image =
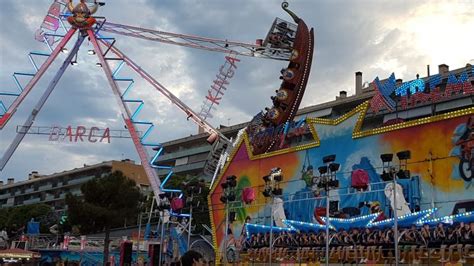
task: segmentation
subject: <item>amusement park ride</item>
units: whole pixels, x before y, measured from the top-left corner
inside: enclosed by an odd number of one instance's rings
[[[221,95],[228,78],[233,74],[233,70],[222,68],[207,97],[209,104],[198,113],[193,110],[119,49],[116,38],[102,36],[107,33],[137,38],[215,52],[227,53],[225,62],[235,66],[236,56],[246,56],[285,61],[289,61],[289,67],[282,70],[282,85],[273,99],[273,107],[257,115],[247,130],[251,138],[266,128],[287,123],[293,119],[301,101],[310,71],[314,43],[313,30],[309,31],[305,23],[287,8],[289,3],[283,2],[282,8],[290,14],[297,25],[277,18],[274,22],[265,40],[257,40],[256,44],[252,44],[166,32],[108,22],[106,18],[94,16],[98,9],[106,3],[82,0],[75,6],[72,0],[55,0],[50,7],[48,13],[35,37],[39,41],[44,42],[50,52],[30,52],[28,56],[34,68],[34,73],[15,72],[13,76],[18,92],[0,92],[0,130],[4,128],[25,98],[32,90],[61,52],[65,52],[67,43],[77,35],[77,40],[34,108],[0,161],[0,172],[4,168],[26,134],[30,132],[36,117],[68,67],[73,64],[81,45],[87,39],[95,48],[88,53],[97,55],[99,61],[98,66],[102,67],[119,106],[127,129],[132,139],[155,195],[159,195],[164,192],[182,192],[177,189],[165,189],[164,185],[173,174],[172,167],[156,165],[156,160],[164,152],[161,144],[147,141],[155,126],[150,121],[142,121],[138,117],[145,103],[143,99],[133,99],[128,96],[135,82],[132,78],[121,77],[120,73],[124,66],[134,71],[187,115],[188,119],[192,121],[210,135],[209,142],[214,144],[214,149],[223,154],[232,147],[232,142],[205,120]],[[275,139],[264,142],[255,142],[254,151],[255,155],[274,149]],[[155,169],[169,169],[168,173],[161,183]],[[153,156],[149,157],[147,147],[153,148],[156,152]],[[21,78],[29,78],[29,82],[24,87],[21,83]],[[40,66],[34,59],[47,58]],[[143,135],[138,131],[139,127],[144,127]],[[219,168],[214,165],[212,169],[218,172]],[[61,28],[66,34],[57,33]],[[125,84],[125,90],[120,89]]]
[[[209,135],[208,142],[213,145],[203,172],[214,177],[208,199],[215,253],[228,260],[237,253],[229,243],[235,229],[241,228],[243,239],[262,233],[269,234],[268,262],[272,263],[273,232],[326,230],[325,235],[330,236],[329,231],[356,227],[375,228],[394,227],[394,259],[398,261],[398,226],[436,224],[440,222],[467,221],[474,216],[474,211],[457,212],[437,218],[430,218],[438,208],[434,202],[434,185],[438,182],[444,198],[446,180],[455,177],[456,171],[445,173],[459,159],[459,176],[468,184],[463,191],[457,187],[449,188],[453,202],[466,198],[472,204],[472,194],[469,190],[473,176],[472,132],[474,121],[472,102],[459,104],[456,100],[474,95],[474,66],[469,65],[460,73],[443,73],[399,84],[394,74],[383,82],[376,78],[372,84],[374,97],[335,119],[303,117],[298,123],[293,121],[305,91],[310,73],[314,48],[314,33],[303,20],[289,10],[287,1],[282,3],[282,8],[293,18],[294,24],[278,18],[274,21],[266,38],[251,44],[165,32],[108,22],[106,18],[92,16],[105,3],[83,0],[74,7],[73,0],[54,0],[35,39],[44,42],[51,52],[30,52],[29,57],[35,73],[14,72],[13,76],[18,92],[0,92],[0,130],[5,126],[25,98],[75,35],[77,40],[26,121],[17,131],[17,135],[0,160],[1,172],[26,134],[32,131],[44,132],[42,127],[33,127],[33,122],[69,65],[73,65],[80,47],[85,40],[89,41],[95,48],[88,53],[97,56],[121,111],[125,126],[135,146],[159,206],[166,194],[171,194],[180,201],[183,193],[180,189],[164,187],[173,174],[172,166],[158,165],[157,160],[163,152],[163,145],[149,140],[155,126],[152,122],[138,118],[146,101],[129,96],[136,80],[122,76],[125,67],[134,72],[185,113],[187,117]],[[220,69],[199,112],[193,110],[118,48],[116,37],[104,37],[105,33],[137,38],[226,54],[226,62]],[[233,142],[205,120],[219,103],[239,60],[240,55],[288,62],[288,66],[281,70],[281,84],[272,99],[272,106],[257,114]],[[351,171],[364,170],[364,189],[345,194],[346,189],[352,189],[349,178],[335,179],[341,165],[335,162],[337,148],[338,160],[351,161]],[[395,115],[397,123],[375,122],[362,127],[367,113],[370,119],[377,115],[382,110],[386,116]],[[271,174],[263,177],[265,188],[260,198],[255,197],[255,188],[264,183],[256,176],[277,165],[289,166],[273,168]],[[283,179],[283,170],[292,186],[284,186],[294,197],[283,204],[283,190],[279,184]],[[375,150],[380,151],[382,163],[382,174],[378,174],[370,159],[374,159]],[[315,175],[309,157],[323,158],[323,166],[318,168],[320,176]],[[345,218],[330,217],[330,212],[339,212],[339,203],[344,203],[351,213],[342,212]],[[407,165],[412,153],[417,155],[416,170],[410,175]],[[415,108],[421,113],[398,120],[398,113]],[[420,185],[426,167],[431,175],[427,187]],[[97,141],[99,128],[91,128],[87,140]],[[235,193],[237,189],[247,190],[249,197],[240,201]],[[325,237],[325,262],[329,264],[329,237]],[[399,162],[398,173],[390,164],[396,151]],[[431,132],[433,138],[412,138],[422,132]],[[161,181],[155,169],[164,169],[168,172]],[[431,204],[422,201],[422,193],[431,194]],[[331,195],[330,187],[339,187],[337,196]],[[391,218],[386,218],[380,202],[384,204],[385,214],[392,210]],[[361,208],[370,207],[370,214],[362,214]],[[265,213],[270,213],[270,226],[261,224],[268,221]],[[39,57],[47,59],[40,65],[34,60]],[[436,168],[431,148],[437,151]],[[24,87],[19,78],[30,78]],[[241,215],[237,221],[230,217],[232,213]],[[251,215],[258,216],[254,223],[249,223]],[[157,152],[152,156],[147,155],[150,148]],[[410,206],[407,205],[405,191],[409,194]],[[423,154],[429,154],[429,160],[420,159]],[[172,216],[192,216],[174,212]],[[425,114],[419,110],[426,107],[430,110]],[[435,178],[434,169],[442,169]],[[80,136],[87,137],[84,127]],[[106,139],[105,130],[100,141]],[[66,34],[56,33],[61,28]],[[455,145],[460,154],[455,156]],[[451,143],[454,137],[458,137],[456,143]],[[323,142],[337,145],[319,145]],[[439,201],[445,208],[450,205]],[[325,187],[324,196],[319,191]],[[353,172],[347,172],[351,180]],[[326,218],[321,217],[322,209]],[[301,174],[296,170],[302,167]]]

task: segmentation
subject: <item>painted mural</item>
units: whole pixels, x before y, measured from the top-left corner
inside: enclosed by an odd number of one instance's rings
[[[393,203],[387,193],[391,193],[393,182],[383,180],[381,174],[389,168],[383,168],[381,154],[393,154],[392,167],[405,168],[395,154],[401,151],[410,151],[410,156],[405,169],[411,172],[409,177],[399,179],[396,186],[400,191],[399,203],[409,212],[438,208],[435,215],[440,216],[452,214],[456,204],[465,201],[474,200],[474,190],[472,174],[474,139],[474,107],[443,114],[364,131],[362,130],[365,113],[369,106],[368,101],[347,114],[335,120],[306,118],[306,124],[310,137],[305,137],[299,144],[274,152],[254,156],[250,152],[248,140],[246,135],[238,145],[210,195],[211,223],[213,227],[215,246],[221,248],[227,229],[229,241],[237,246],[245,236],[245,221],[263,225],[270,225],[271,198],[263,195],[265,184],[263,177],[267,175],[275,168],[280,168],[283,179],[279,186],[282,190],[282,195],[277,197],[273,216],[278,215],[283,219],[314,223],[318,222],[317,210],[326,205],[324,188],[318,187],[319,172],[318,168],[323,165],[322,157],[329,155],[336,155],[335,160],[340,166],[335,176],[339,182],[338,188],[330,191],[330,210],[336,215],[346,215],[341,217],[351,217],[377,212],[389,217],[393,208]],[[225,205],[220,199],[224,192],[221,184],[225,182],[226,177],[236,175],[236,201]],[[361,169],[368,176],[369,186],[363,189],[352,188],[352,174]],[[257,198],[249,205],[241,200],[243,188],[253,187]],[[235,218],[226,230],[226,211],[235,213]],[[278,219],[274,219],[275,225],[279,226]]]

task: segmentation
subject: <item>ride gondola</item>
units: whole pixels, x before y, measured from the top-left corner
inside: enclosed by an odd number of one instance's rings
[[[308,80],[311,68],[314,46],[314,29],[309,29],[304,21],[287,8],[289,3],[283,2],[282,7],[293,19],[297,26],[296,33],[292,32],[291,28],[286,22],[276,20],[274,24],[273,31],[267,37],[266,42],[273,47],[286,47],[290,46],[292,50],[291,56],[287,68],[281,70],[281,74],[280,78],[282,81],[280,88],[276,91],[276,95],[271,97],[273,104],[271,108],[265,108],[265,112],[262,112],[256,115],[247,128],[247,133],[249,137],[252,149],[254,155],[272,151],[277,147],[276,143],[280,138],[272,133],[277,127],[293,120],[301,102]]]

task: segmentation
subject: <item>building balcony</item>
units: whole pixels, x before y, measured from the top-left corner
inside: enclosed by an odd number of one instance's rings
[[[47,183],[49,184],[46,184],[42,186],[39,187],[38,191],[42,191],[49,190],[53,188],[52,185],[52,183]]]
[[[1,208],[6,208],[13,207],[14,206],[12,202],[8,202],[2,205],[0,205]]]
[[[66,196],[67,193],[62,193],[64,194],[60,194],[59,197],[55,198],[55,200],[65,200]]]
[[[163,155],[159,157],[157,161],[158,165],[160,163],[167,162],[180,158],[188,156],[202,153],[206,153],[210,151],[212,146],[210,145],[207,145],[203,146],[174,152]]]
[[[22,204],[20,205],[26,205],[38,203],[41,201],[40,197],[36,197],[38,198],[28,199],[30,200],[24,200]]]
[[[67,186],[70,186],[80,184],[86,183],[88,181],[94,178],[94,176],[86,176],[88,177],[83,177],[75,179],[69,180]]]
[[[52,184],[47,184],[40,187],[36,190],[33,188],[29,188],[22,191],[20,189],[16,190],[14,194],[15,196],[24,195],[28,194],[41,192],[44,191],[48,191],[55,188],[52,187]],[[1,200],[1,195],[0,198]],[[8,195],[10,195],[9,193]]]
[[[82,194],[83,193],[79,190],[75,190],[71,191],[71,194],[74,196],[81,196]]]
[[[54,195],[49,195],[45,196],[45,197],[43,201],[51,201],[55,200],[55,199]]]
[[[202,162],[198,162],[182,165],[180,165],[172,168],[172,169],[174,173],[189,172],[195,170],[201,170],[204,168],[205,162],[206,161],[200,161]],[[167,175],[169,171],[168,169],[162,169],[157,172],[159,176]]]
[[[0,196],[0,200],[3,199],[11,197],[11,194],[9,193],[4,193],[6,194],[1,194]]]
[[[55,201],[64,201],[66,197],[66,194],[68,193],[63,193],[61,194],[57,197],[53,196],[55,195],[50,195],[46,196],[44,200],[41,202],[45,203],[49,203]],[[74,194],[73,192],[72,194]]]

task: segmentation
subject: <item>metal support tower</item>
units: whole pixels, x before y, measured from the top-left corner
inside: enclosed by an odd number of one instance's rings
[[[115,38],[104,38],[99,35],[99,31],[109,32],[139,38],[216,52],[231,53],[236,55],[256,57],[278,60],[288,60],[291,55],[291,49],[287,48],[263,47],[265,46],[188,35],[165,32],[106,22],[104,17],[98,18],[103,20],[96,26],[95,31],[91,28],[81,31],[81,35],[87,36],[93,44],[96,53],[121,110],[124,121],[132,139],[155,194],[159,195],[162,191],[182,193],[177,189],[165,189],[164,184],[173,175],[172,166],[162,166],[154,164],[163,151],[163,147],[158,143],[146,142],[147,138],[154,127],[153,123],[146,121],[140,121],[136,119],[144,105],[144,101],[139,99],[129,99],[125,96],[133,86],[134,80],[130,78],[118,78],[117,76],[124,64],[130,67],[181,110],[194,122],[208,133],[219,137],[217,142],[223,142],[230,148],[230,140],[213,127],[139,66],[114,46]],[[45,41],[52,54],[37,52],[30,53],[29,57],[36,71],[34,74],[26,73],[15,73],[14,78],[20,93],[0,93],[0,96],[16,97],[11,105],[7,109],[4,103],[0,100],[0,129],[2,129],[17,109],[19,105],[46,71],[77,30],[73,28],[67,29],[63,22],[70,14],[62,14],[59,23],[67,33],[63,35],[53,34],[44,34]],[[75,48],[68,57],[27,121],[22,128],[30,129],[37,114],[54,88],[74,56],[76,55],[80,45],[76,44]],[[17,131],[17,136],[0,162],[1,171],[27,132]],[[156,172],[153,168],[170,170],[161,184]],[[24,89],[15,75],[33,77]],[[53,50],[48,40],[49,35],[62,38],[57,46]],[[31,56],[48,56],[47,60],[39,68]],[[148,158],[147,145],[159,150],[152,158]],[[113,72],[109,64],[109,60],[120,60],[119,65]],[[117,83],[130,82],[126,90],[122,93]],[[141,137],[137,126],[149,126]],[[132,113],[128,107],[133,104],[139,105]],[[110,50],[117,58],[105,57]],[[101,49],[102,44],[106,52]],[[84,37],[80,37],[82,43]]]
[[[83,34],[79,34],[78,40],[76,42],[71,52],[64,61],[62,65],[54,77],[51,81],[47,88],[24,124],[23,127],[31,127],[37,115],[52,92],[69,65],[71,61],[79,49],[84,40]],[[25,135],[24,133],[17,133],[13,141],[10,145],[7,150],[4,154],[0,161],[0,171],[3,169],[23,139]],[[32,81],[35,80],[34,83],[29,89],[30,90],[49,66],[52,61],[51,62],[43,64],[44,68],[41,74],[34,77]],[[61,43],[62,47],[58,46],[55,50],[58,50],[57,53],[64,47],[67,42],[62,42],[67,39],[65,37]],[[75,31],[76,30],[70,30],[69,32],[70,34],[68,41]],[[27,94],[23,94],[23,98],[24,96]],[[17,102],[21,102],[21,98],[20,100]],[[20,98],[18,96],[17,100]]]
[[[154,78],[144,70],[136,63],[123,53],[112,43],[110,43],[103,39],[98,40],[104,45],[122,61],[117,68],[119,70],[123,65],[121,64],[125,63],[133,70],[144,79],[158,91],[180,109],[194,122],[206,132],[210,134],[215,134],[228,143],[231,143],[224,135],[203,119],[195,112]]]
[[[12,104],[7,108],[6,108],[0,99],[0,129],[2,129],[6,124],[11,117],[16,111],[18,107],[27,95],[40,79],[60,53],[76,31],[76,29],[71,28],[66,34],[61,41],[52,52],[51,54],[47,54],[38,52],[34,52],[30,53],[30,59],[36,71],[34,74],[26,73],[15,73],[14,78],[19,90],[19,93],[0,93],[0,95],[11,96],[16,97]],[[48,56],[47,60],[38,68],[36,64],[32,59],[31,55],[35,55]],[[20,83],[16,77],[17,74],[20,74],[24,76],[31,76],[32,78],[24,88],[20,84]]]
[[[125,103],[121,93],[118,85],[116,81],[108,63],[104,56],[103,52],[94,33],[91,29],[88,29],[87,32],[89,38],[94,47],[95,52],[98,57],[104,71],[107,79],[110,85],[118,103],[121,110],[124,121],[129,131],[136,149],[145,171],[149,179],[152,188],[156,197],[161,194],[160,181],[155,170],[153,168],[149,160],[147,152],[145,148],[142,144],[141,140],[147,136],[147,132],[141,139],[139,136],[136,129],[135,124],[138,122],[133,120],[132,115],[128,107]]]

